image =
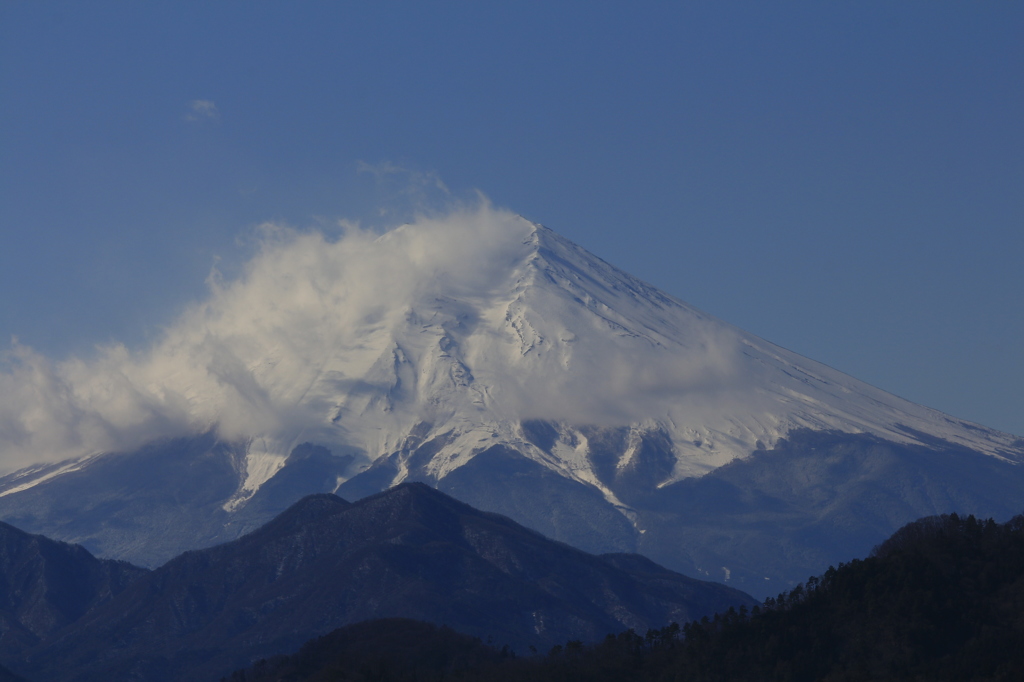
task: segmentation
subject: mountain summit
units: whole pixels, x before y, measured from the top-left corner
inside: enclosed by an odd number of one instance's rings
[[[236,282],[215,285],[210,300],[186,313],[146,355],[109,357],[84,372],[95,386],[113,363],[121,378],[81,408],[132,433],[205,434],[217,441],[226,483],[207,496],[195,544],[223,540],[254,526],[307,492],[335,492],[353,500],[409,480],[426,482],[482,508],[504,513],[545,533],[592,551],[647,551],[672,568],[724,579],[791,579],[819,570],[821,557],[863,551],[909,520],[978,501],[990,506],[966,511],[1002,516],[1019,510],[987,485],[990,477],[1006,486],[1019,475],[1024,443],[1011,436],[910,403],[715,319],[619,270],[541,225],[485,205],[476,211],[409,224],[375,238],[357,232],[332,242],[317,234],[287,235],[265,248]],[[104,486],[87,473],[113,461],[102,455],[24,470],[0,480],[0,508],[23,527],[52,534],[151,565],[187,547],[183,544],[155,552],[147,541],[89,527],[60,531],[46,489]],[[792,548],[769,569],[729,558],[731,550],[706,553],[698,545],[730,546],[747,543],[727,523],[717,541],[703,535],[662,537],[659,529],[705,513],[722,506],[713,523],[745,513],[774,528],[765,514],[782,513],[787,529],[814,547]],[[867,520],[856,520],[864,494],[886,500]],[[838,524],[858,540],[827,539],[823,525]],[[858,479],[883,487],[869,492],[847,490]],[[711,504],[687,512],[685,500],[706,499]],[[770,473],[789,469],[796,480],[778,481]],[[193,463],[201,446],[181,445]],[[124,467],[138,466],[141,458],[123,455]],[[174,455],[158,456],[166,468]]]
[[[253,348],[229,347],[233,361],[275,403],[305,415],[304,424],[245,434],[254,441],[246,457],[247,480],[231,504],[240,504],[280,468],[295,445],[310,440],[354,455],[366,465],[392,453],[412,451],[411,443],[434,443],[435,452],[417,467],[424,473],[440,480],[491,445],[506,445],[559,474],[598,488],[612,503],[619,504],[587,456],[588,440],[582,426],[629,427],[628,448],[616,468],[627,467],[645,433],[669,442],[674,461],[664,463],[655,483],[660,486],[705,473],[774,444],[796,429],[868,433],[899,443],[922,443],[920,433],[1014,462],[1011,437],[905,401],[717,320],[611,266],[548,229],[516,216],[497,214],[501,224],[459,236],[470,241],[463,254],[437,253],[448,245],[431,239],[435,225],[406,225],[377,239],[377,247],[419,261],[420,271],[408,286],[396,287],[403,298],[382,297],[363,304],[358,320],[346,306],[353,293],[345,291],[323,312],[352,322],[343,331],[326,322],[316,327],[273,331],[291,342],[274,345],[258,336]],[[550,423],[552,444],[543,448],[522,424],[535,419]],[[410,474],[408,458],[398,456],[394,485]],[[315,352],[295,353],[295,348],[320,342]],[[479,258],[473,266],[458,263],[458,258]]]
[[[671,444],[674,460],[655,483],[660,486],[702,474],[774,444],[796,429],[868,433],[894,442],[923,444],[931,436],[1008,461],[1020,461],[1011,437],[905,401],[721,322],[611,266],[548,229],[519,218],[510,218],[506,229],[518,239],[495,269],[490,288],[469,291],[447,286],[439,272],[437,286],[371,320],[357,333],[358,357],[342,347],[324,361],[298,403],[313,405],[330,420],[319,438],[358,447],[370,461],[408,448],[410,440],[437,443],[437,450],[421,470],[441,479],[491,445],[510,445],[529,458],[561,474],[597,488],[614,499],[590,460],[584,427],[630,427],[630,443],[637,446],[645,434],[657,433]],[[524,423],[537,420],[551,424],[544,446]],[[408,226],[381,238],[398,241],[417,228]],[[408,474],[408,462],[400,456],[396,484]],[[636,452],[633,447],[615,467],[627,466]]]

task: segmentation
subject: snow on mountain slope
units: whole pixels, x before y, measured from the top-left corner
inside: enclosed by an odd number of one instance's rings
[[[898,442],[916,442],[915,430],[1001,458],[1013,458],[1010,436],[960,421],[892,396],[825,366],[775,346],[705,314],[612,267],[549,230],[514,216],[504,216],[505,228],[518,241],[500,260],[490,287],[466,292],[446,287],[442,274],[407,304],[387,311],[362,333],[358,363],[345,348],[327,358],[299,402],[329,417],[301,438],[358,446],[369,461],[399,450],[413,431],[419,441],[444,441],[425,469],[440,479],[492,444],[509,444],[545,466],[585,483],[599,485],[586,456],[586,439],[578,425],[629,425],[638,433],[659,430],[670,435],[676,458],[674,470],[659,485],[706,473],[738,457],[773,445],[794,428],[874,434]],[[522,433],[521,420],[542,419],[559,423],[557,443],[551,453],[542,452]],[[417,238],[422,226],[407,226],[382,237],[383,242]],[[628,449],[618,466],[626,466],[631,453]]]
[[[3,408],[5,419],[22,427],[18,439],[0,438],[0,448],[34,448],[51,459],[134,445],[149,438],[218,429],[222,438],[250,441],[242,485],[225,509],[241,505],[282,468],[292,447],[307,440],[357,458],[356,471],[415,442],[434,442],[436,451],[422,469],[439,480],[493,444],[506,444],[551,470],[597,488],[618,505],[593,470],[584,426],[628,426],[636,444],[646,432],[667,434],[675,460],[657,486],[703,474],[774,443],[799,428],[873,434],[898,443],[916,443],[921,432],[999,458],[1018,461],[1012,437],[905,401],[717,320],[611,266],[548,229],[485,204],[475,210],[403,226],[379,237],[356,231],[332,242],[320,234],[275,233],[237,282],[214,284],[210,299],[190,309],[152,349],[138,354],[116,346],[91,363],[74,361],[52,366],[23,350],[23,364],[35,379],[6,375],[8,394],[30,396]],[[522,423],[535,418],[557,425],[551,448],[539,449],[523,431]],[[637,448],[627,445],[617,466],[626,467]],[[59,448],[50,441],[62,430],[70,433]],[[400,456],[394,484],[408,471]]]
[[[1014,458],[1010,437],[905,401],[718,321],[620,271],[545,228],[515,216],[499,214],[504,241],[484,258],[490,269],[487,285],[470,288],[441,269],[420,280],[410,298],[364,319],[342,346],[329,350],[296,394],[298,410],[323,417],[280,446],[275,461],[282,462],[292,444],[305,439],[361,451],[367,463],[401,449],[413,433],[418,442],[436,441],[442,444],[424,470],[439,480],[491,445],[507,444],[552,470],[602,490],[610,502],[620,504],[598,479],[587,456],[587,441],[579,425],[629,425],[637,435],[654,430],[669,434],[677,462],[659,486],[704,473],[760,449],[769,448],[794,428],[874,434],[896,442],[913,443],[919,431],[1000,458]],[[539,449],[522,433],[522,420],[541,419],[558,423],[558,439],[549,453]],[[380,246],[408,252],[408,243],[429,238],[430,225],[409,225],[380,237]],[[268,453],[251,453],[249,471],[256,471],[234,504],[250,494],[277,469],[265,465]],[[281,361],[273,355],[250,364],[255,380],[280,388],[286,379],[274,371]],[[635,448],[627,449],[617,466],[626,466]],[[400,459],[395,484],[408,473]]]
[[[179,553],[229,540],[257,527],[307,493],[333,492],[354,501],[404,481],[422,481],[483,510],[503,514],[552,538],[592,552],[638,551],[691,576],[724,579],[761,598],[868,550],[902,525],[924,515],[953,512],[1008,518],[1017,512],[1024,479],[1024,440],[915,405],[717,320],[620,271],[544,227],[486,205],[378,234],[353,229],[333,240],[320,233],[269,229],[261,250],[234,282],[212,278],[210,297],[190,308],[149,349],[104,348],[95,359],[53,363],[20,346],[0,379],[0,465],[15,472],[0,477],[0,518],[24,529],[84,545],[97,554],[155,567]]]

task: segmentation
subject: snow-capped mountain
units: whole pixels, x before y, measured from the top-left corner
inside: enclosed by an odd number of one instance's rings
[[[232,490],[216,499],[219,509],[194,544],[230,536],[307,493],[330,488],[351,499],[410,480],[426,481],[479,507],[496,510],[587,550],[641,549],[674,568],[728,580],[765,572],[777,592],[792,575],[778,568],[762,571],[721,551],[705,559],[690,536],[654,541],[660,527],[686,517],[685,500],[701,498],[694,490],[797,450],[815,466],[828,459],[807,454],[816,448],[860,451],[885,449],[901,464],[925,452],[959,453],[1005,482],[1018,479],[1024,452],[1020,439],[908,402],[720,321],[630,276],[542,226],[485,206],[478,211],[401,227],[371,241],[359,236],[355,244],[305,234],[263,253],[242,279],[218,289],[211,301],[189,312],[148,355],[127,359],[118,369],[146,409],[127,428],[145,431],[139,424],[176,422],[177,433],[211,432],[221,443]],[[0,510],[29,528],[58,536],[43,490],[74,473],[80,479],[110,456],[91,455],[13,473],[0,483]],[[991,513],[1020,510],[985,483],[957,474],[934,490],[877,524],[879,541],[905,520],[992,498]],[[819,512],[792,512],[808,523],[830,504],[829,491],[851,479],[809,473],[810,464],[797,469],[789,491],[812,485],[822,499]],[[301,460],[292,453],[303,442],[323,447],[312,484],[306,475],[283,487]],[[782,505],[778,486],[751,493],[760,483],[745,480],[732,486],[762,500],[766,510]],[[924,471],[952,471],[943,454],[923,461]],[[799,579],[814,570],[814,558],[789,561]],[[99,533],[65,532],[70,541],[102,543]],[[917,499],[919,490],[887,491],[886,499]],[[153,563],[157,557],[124,551],[124,556]],[[830,434],[828,443],[807,444],[814,434]],[[757,500],[744,498],[743,508],[757,515]],[[891,475],[858,471],[863,481]],[[26,505],[38,525],[24,524]],[[97,402],[118,405],[106,391]],[[120,411],[103,423],[127,420]],[[266,507],[272,489],[281,501]],[[252,523],[229,525],[250,514]]]
[[[517,240],[486,290],[445,290],[444,283],[417,293],[417,298],[366,320],[350,346],[339,348],[308,369],[295,402],[305,411],[323,415],[323,422],[295,438],[357,449],[365,465],[394,453],[410,453],[410,443],[434,442],[437,451],[417,468],[423,473],[440,480],[492,445],[506,445],[556,473],[599,489],[612,504],[620,503],[603,483],[588,455],[587,426],[629,426],[628,446],[615,467],[628,467],[644,434],[657,433],[669,441],[674,460],[655,484],[660,487],[688,477],[699,476],[760,449],[770,448],[796,428],[872,434],[898,443],[921,443],[920,432],[1008,461],[1021,461],[1008,435],[954,419],[899,398],[767,342],[690,307],[602,261],[548,229],[516,217],[505,227]],[[240,503],[281,467],[292,445],[249,449],[246,483],[232,504]],[[551,447],[539,447],[522,424],[543,419],[553,430]],[[410,474],[409,457],[399,454],[393,486]],[[251,364],[258,381],[278,359],[272,355]],[[418,227],[408,225],[382,237],[382,242],[403,240]]]

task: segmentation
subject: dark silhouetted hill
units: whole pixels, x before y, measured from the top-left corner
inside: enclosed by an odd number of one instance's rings
[[[259,658],[296,649],[305,641],[345,625],[373,618],[402,617],[448,625],[456,630],[521,650],[547,647],[567,639],[593,641],[624,628],[646,629],[711,614],[734,605],[752,606],[756,601],[738,590],[677,575],[639,557],[592,555],[546,538],[502,516],[481,512],[422,484],[406,484],[351,505],[330,493],[307,497],[258,530],[235,541],[208,549],[185,553],[135,582],[115,599],[95,609],[33,651],[24,672],[39,680],[187,680],[217,677]]]
[[[43,640],[76,621],[90,609],[104,603],[123,591],[131,582],[149,571],[123,562],[97,559],[81,546],[57,542],[41,536],[27,534],[5,523],[0,523],[0,656],[5,663],[19,658],[23,653]]]
[[[270,659],[230,677],[231,682],[410,681],[650,682],[668,680],[692,682],[859,682],[868,680],[1009,682],[1024,679],[1024,517],[1018,516],[1006,524],[950,515],[926,518],[904,527],[875,549],[869,558],[840,565],[751,611],[730,609],[716,617],[647,631],[626,630],[593,645],[570,641],[531,658],[515,657],[468,638],[461,639],[420,624],[369,623],[310,642],[295,655]],[[423,654],[436,644],[444,654],[431,658]]]

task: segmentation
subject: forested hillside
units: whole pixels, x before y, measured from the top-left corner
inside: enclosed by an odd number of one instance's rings
[[[630,631],[610,635],[595,646],[572,641],[546,652],[514,652],[432,626],[400,620],[359,624],[307,644],[299,654],[267,661],[232,676],[232,682],[293,681],[443,680],[632,681],[762,681],[957,680],[1024,680],[1024,515],[1003,524],[954,515],[924,518],[901,529],[864,559],[840,565],[747,613],[745,608],[681,626],[674,624],[641,634]]]

